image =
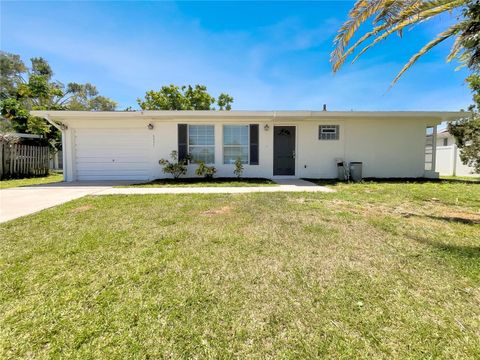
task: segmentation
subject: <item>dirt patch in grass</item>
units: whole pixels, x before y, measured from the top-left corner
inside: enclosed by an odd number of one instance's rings
[[[454,221],[463,223],[468,224],[480,224],[480,213],[467,212],[461,211],[451,211],[447,212],[441,213],[446,221]]]
[[[72,213],[81,213],[89,210],[93,208],[93,206],[91,205],[82,205],[84,206],[77,207],[71,210]]]
[[[230,206],[225,206],[217,209],[213,209],[202,212],[201,214],[205,216],[215,216],[227,214],[231,213],[231,209],[232,210]]]

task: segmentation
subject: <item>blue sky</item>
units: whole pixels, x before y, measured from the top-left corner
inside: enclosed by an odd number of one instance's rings
[[[1,50],[21,55],[24,60],[40,55],[49,61],[55,72],[55,78],[63,82],[90,82],[96,85],[102,94],[118,101],[120,110],[130,106],[137,107],[136,100],[148,90],[171,84],[205,84],[213,95],[226,91],[235,97],[234,109],[265,110],[282,110],[287,109],[320,110],[325,102],[330,110],[454,110],[467,107],[471,100],[470,92],[464,83],[466,70],[455,71],[459,64],[444,62],[452,42],[446,42],[419,61],[392,90],[387,91],[390,82],[406,61],[426,42],[454,21],[453,15],[435,19],[405,33],[402,39],[394,36],[368,52],[353,65],[348,63],[335,76],[330,70],[329,57],[335,32],[345,19],[353,1],[281,2],[148,2],[130,1],[108,2],[12,2],[1,1]]]

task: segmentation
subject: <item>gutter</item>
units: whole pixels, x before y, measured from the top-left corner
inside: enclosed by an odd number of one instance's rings
[[[60,125],[55,122],[46,114],[43,117],[46,121],[56,128],[61,131],[62,139],[62,162],[63,180],[66,181],[67,168],[66,155],[66,131],[68,128],[67,126],[62,124]]]

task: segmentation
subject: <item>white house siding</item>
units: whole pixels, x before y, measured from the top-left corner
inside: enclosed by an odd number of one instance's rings
[[[346,143],[345,158],[349,161],[363,161],[363,176],[383,178],[396,177],[423,177],[425,173],[425,130],[429,121],[409,118],[390,118],[386,119],[353,119],[346,124]]]
[[[333,119],[311,120],[302,122],[297,125],[298,138],[297,149],[297,172],[299,177],[308,178],[333,178],[337,176],[336,158],[348,161],[363,161],[363,177],[424,177],[424,159],[425,129],[427,122],[418,121],[418,119]],[[322,125],[339,125],[340,134],[338,140],[319,140],[318,127]]]
[[[337,176],[336,159],[363,162],[363,177],[424,177],[424,160],[425,128],[433,120],[409,118],[317,118],[295,119],[235,118],[217,118],[213,120],[181,118],[170,119],[116,118],[94,118],[93,114],[87,119],[69,119],[66,134],[66,161],[65,172],[67,180],[107,180],[120,179],[143,180],[166,177],[157,161],[162,158],[169,158],[170,151],[177,150],[177,127],[178,123],[191,124],[213,124],[215,131],[215,166],[219,177],[233,176],[234,165],[223,165],[223,124],[259,124],[259,165],[245,165],[244,176],[270,178],[273,174],[273,125],[293,125],[297,127],[296,152],[296,177],[311,178],[333,178]],[[341,126],[339,140],[319,140],[318,128],[320,124]],[[194,176],[195,165],[189,165],[188,176]],[[154,126],[153,131],[147,128],[149,122]],[[269,130],[263,129],[268,124]]]

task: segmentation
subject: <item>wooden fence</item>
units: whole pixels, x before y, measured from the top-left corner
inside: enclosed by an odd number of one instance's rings
[[[1,150],[0,153],[0,179],[13,177],[14,178],[32,176],[38,176],[47,175],[49,170],[49,150],[48,146],[25,145],[17,144],[0,143]]]

